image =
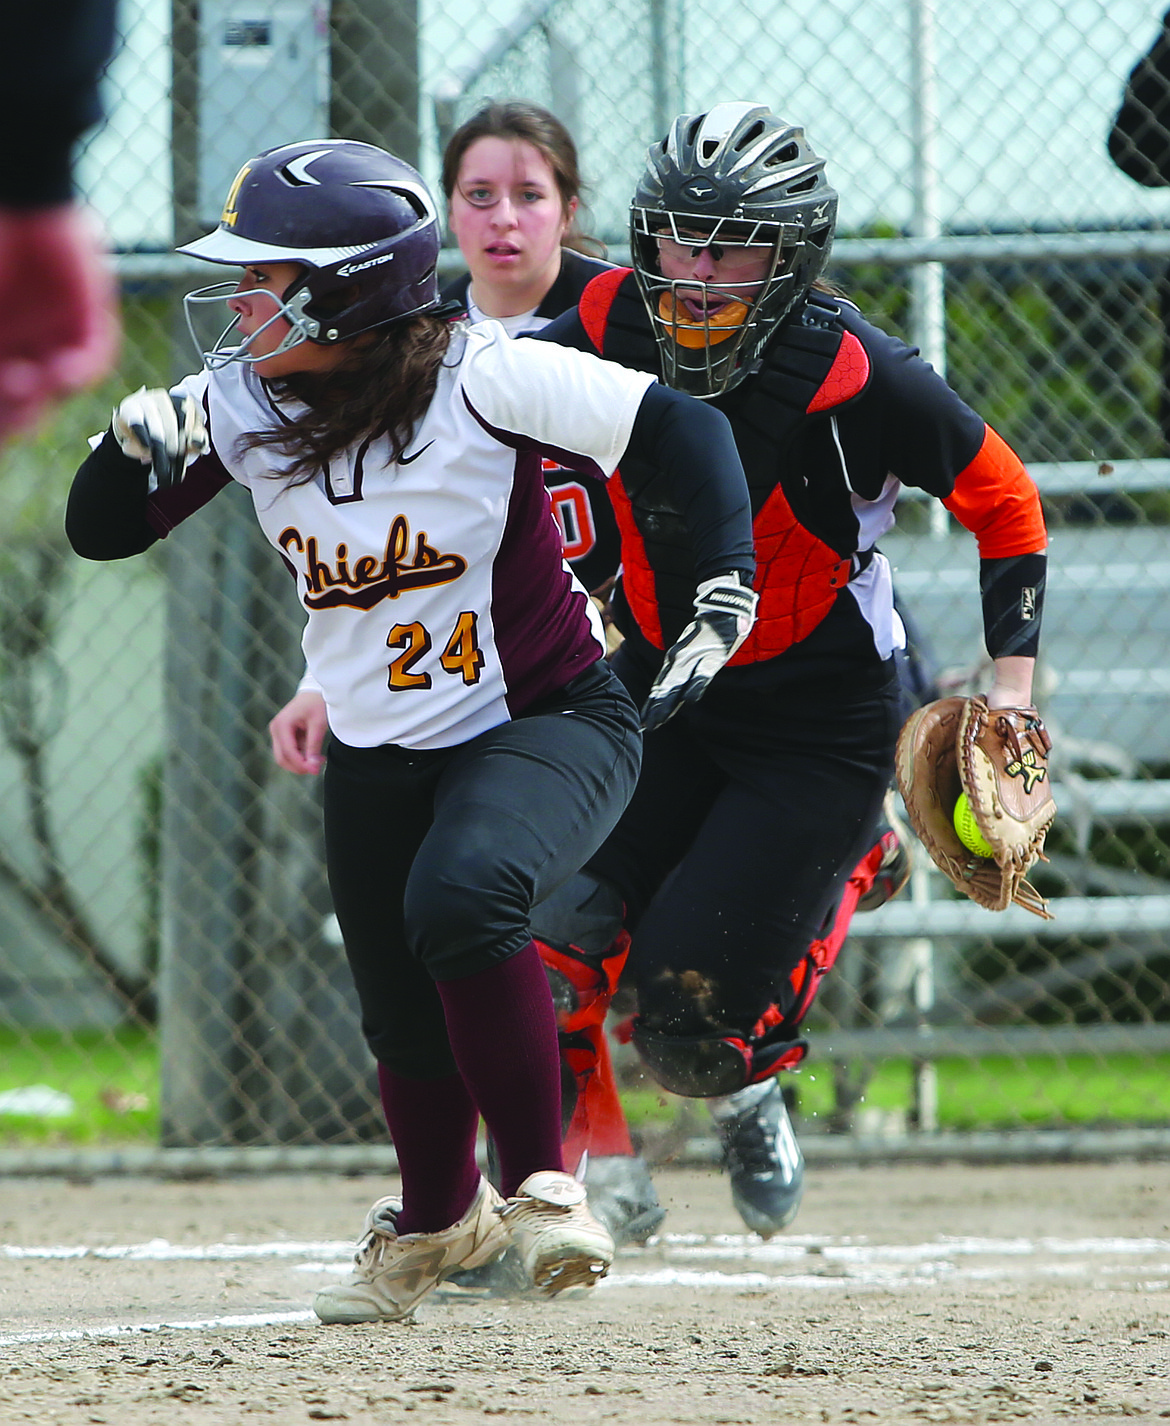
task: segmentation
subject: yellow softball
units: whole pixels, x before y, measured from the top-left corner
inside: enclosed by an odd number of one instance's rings
[[[990,858],[993,854],[993,849],[983,836],[977,824],[965,793],[960,793],[954,809],[953,820],[956,832],[960,840],[968,850],[981,857]]]

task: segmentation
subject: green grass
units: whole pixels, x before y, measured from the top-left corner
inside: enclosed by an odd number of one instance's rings
[[[15,1032],[0,1029],[0,1091],[41,1084],[69,1095],[75,1103],[74,1112],[66,1117],[41,1119],[23,1115],[0,1114],[0,1149],[22,1145],[113,1145],[158,1143],[159,1108],[157,1039],[151,1031],[123,1029],[113,1032],[81,1032],[65,1035],[54,1032]]]
[[[940,1129],[956,1131],[1170,1124],[1170,1056],[1117,1055],[1104,1058],[1085,1055],[1064,1057],[990,1057],[977,1060],[946,1059],[936,1062]],[[859,1107],[909,1113],[913,1103],[913,1072],[910,1060],[876,1062]],[[832,1065],[815,1062],[784,1081],[797,1093],[798,1121],[810,1127],[827,1123],[834,1106]],[[622,1093],[628,1116],[635,1127],[666,1124],[678,1114],[681,1101],[653,1088],[636,1088]]]
[[[955,1131],[1170,1124],[1170,1056],[1086,1056],[940,1060],[937,1064],[939,1128]],[[76,1107],[70,1116],[53,1120],[0,1113],[0,1148],[39,1145],[155,1145],[159,1138],[159,1071],[156,1035],[148,1031],[132,1030],[64,1035],[48,1032],[18,1033],[0,1030],[0,1091],[42,1084],[71,1095]],[[797,1092],[798,1122],[809,1129],[828,1124],[834,1105],[832,1065],[814,1062],[784,1081]],[[913,1103],[913,1070],[909,1059],[876,1063],[859,1107],[909,1114]],[[623,1101],[633,1128],[663,1127],[677,1118],[688,1102],[646,1085],[623,1089]],[[706,1131],[706,1115],[694,1104],[695,1132]]]

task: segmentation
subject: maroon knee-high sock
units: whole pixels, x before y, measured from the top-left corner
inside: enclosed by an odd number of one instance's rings
[[[477,1191],[480,1177],[475,1154],[479,1114],[460,1073],[435,1080],[408,1079],[379,1064],[378,1079],[382,1105],[396,1152],[402,1183],[403,1210],[396,1222],[400,1233],[437,1232],[462,1219]]]
[[[534,943],[519,953],[485,970],[457,980],[438,983],[452,1049],[461,1073],[499,1152],[502,1193],[512,1195],[527,1176],[540,1169],[562,1170],[560,1067],[555,1015],[545,970]]]

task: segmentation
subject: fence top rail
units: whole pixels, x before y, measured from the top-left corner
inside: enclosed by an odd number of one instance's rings
[[[1044,497],[1086,493],[1101,494],[1119,492],[1170,491],[1170,459],[1162,458],[1077,461],[1027,462],[1027,469]],[[907,486],[899,494],[899,500],[925,500],[934,498],[922,490]]]
[[[1054,919],[1046,921],[1013,905],[1002,912],[991,912],[967,900],[934,901],[923,904],[898,900],[873,912],[857,913],[852,926],[853,935],[886,939],[957,937],[976,939],[1066,939],[1073,936],[1164,935],[1170,931],[1170,895],[1101,897],[1059,897],[1049,901]]]
[[[806,1028],[811,1054],[820,1059],[849,1058],[934,1060],[966,1057],[1044,1055],[1060,1056],[1146,1053],[1161,1054],[1170,1052],[1170,1023],[1139,1024],[1017,1025],[937,1025],[860,1028]]]
[[[830,263],[843,266],[856,266],[867,263],[916,266],[929,263],[1018,262],[1167,259],[1170,255],[1170,227],[1120,231],[951,235],[930,238],[909,236],[836,238]],[[115,255],[116,270],[123,280],[176,279],[186,274],[207,272],[205,262],[172,252],[126,252]],[[443,248],[439,263],[440,274],[447,277],[466,266],[457,247]],[[630,265],[630,252],[624,241],[608,244],[608,258],[618,265]]]

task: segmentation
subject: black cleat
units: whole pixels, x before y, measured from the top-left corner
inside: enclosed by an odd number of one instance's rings
[[[755,1086],[713,1102],[711,1108],[731,1182],[733,1203],[747,1227],[766,1239],[789,1225],[798,1211],[804,1187],[804,1160],[789,1119],[779,1081],[774,1077],[762,1086]]]

